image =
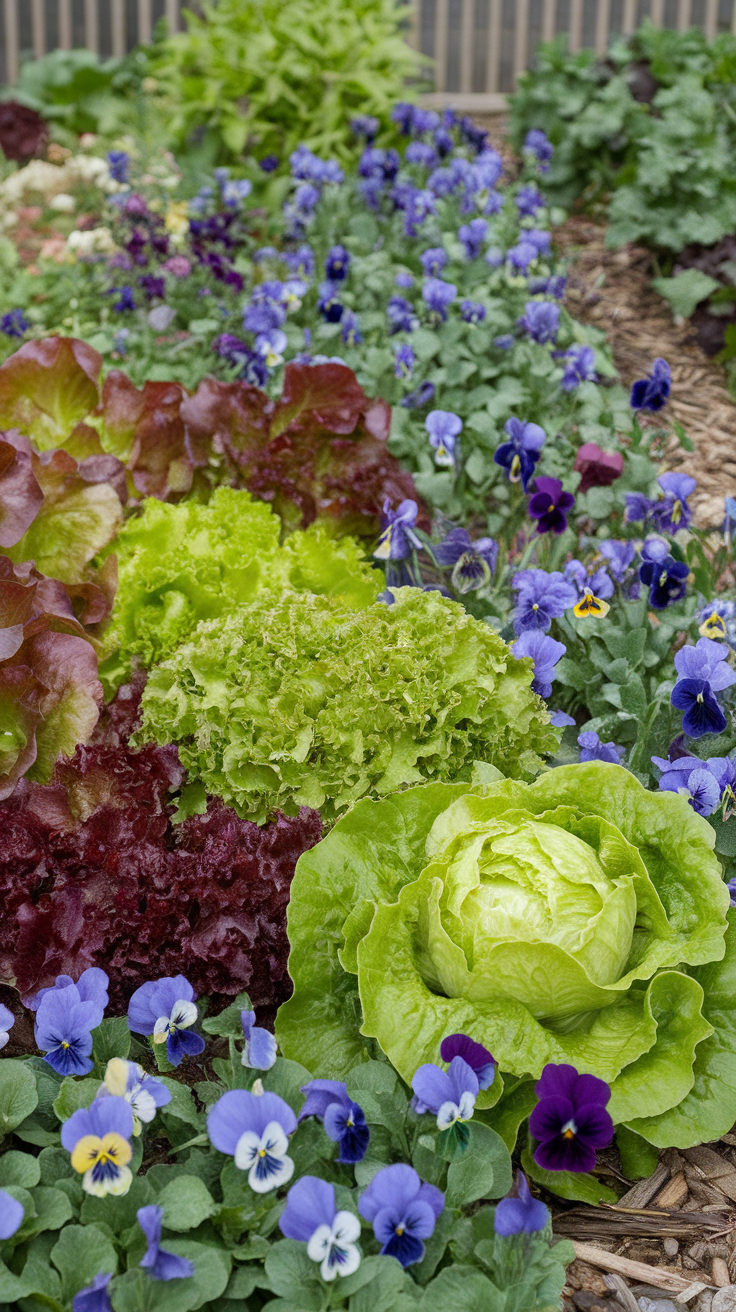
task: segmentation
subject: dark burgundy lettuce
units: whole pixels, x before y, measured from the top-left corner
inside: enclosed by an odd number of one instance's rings
[[[35,110],[14,100],[0,102],[0,148],[7,159],[23,163],[32,157],[42,154],[48,143],[49,134],[47,124],[43,117]]]
[[[217,799],[209,799],[207,812],[173,826],[171,795],[184,778],[175,748],[148,746],[135,753],[120,741],[133,725],[140,688],[125,688],[118,695],[120,716],[106,717],[95,744],[78,748],[72,760],[56,766],[53,783],[43,787],[22,781],[13,797],[0,805],[0,897],[4,910],[4,930],[0,946],[0,982],[14,985],[25,997],[63,972],[75,977],[89,965],[101,965],[111,977],[111,1003],[121,1010],[136,987],[154,975],[185,974],[199,993],[226,999],[247,988],[256,1007],[274,1008],[290,994],[285,910],[297,857],[320,841],[320,814],[305,807],[292,819],[279,814],[263,828],[240,819]]]

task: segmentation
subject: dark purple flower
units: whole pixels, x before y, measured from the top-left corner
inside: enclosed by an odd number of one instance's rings
[[[539,209],[543,209],[546,203],[543,197],[534,185],[529,185],[521,188],[517,194],[516,199],[516,204],[521,216],[534,217]]]
[[[653,503],[651,513],[654,524],[659,532],[676,533],[678,529],[688,527],[693,516],[686,498],[694,491],[697,484],[695,479],[685,474],[673,472],[661,475],[657,481],[664,494],[661,500]]]
[[[727,726],[727,721],[708,681],[701,678],[684,678],[677,682],[671,694],[671,702],[674,707],[683,711],[682,729],[690,738],[698,738],[708,733],[717,734],[723,732]]]
[[[356,138],[364,140],[370,145],[375,138],[378,132],[380,124],[378,119],[372,116],[366,115],[357,115],[350,120],[350,127],[353,134]]]
[[[481,588],[489,581],[495,570],[498,553],[497,543],[491,538],[480,538],[474,543],[465,528],[453,528],[433,550],[438,565],[446,568],[452,566],[451,582],[456,591],[462,594]],[[443,1054],[443,1060],[449,1060]]]
[[[381,1245],[381,1254],[395,1257],[405,1268],[421,1260],[424,1255],[424,1240],[429,1238],[434,1231],[436,1221],[444,1207],[444,1196],[438,1188],[421,1181],[416,1171],[407,1164],[393,1164],[378,1171],[360,1198],[358,1208],[361,1215],[373,1225],[375,1237]]]
[[[273,172],[279,167],[280,161],[279,157],[273,153],[262,158],[259,162],[260,169],[265,173],[269,174]]]
[[[421,549],[422,543],[413,529],[418,513],[418,504],[410,499],[403,500],[395,511],[391,507],[390,499],[386,498],[383,507],[383,530],[373,554],[377,559],[394,561],[404,559],[412,555],[412,549]]]
[[[458,126],[463,142],[468,145],[479,155],[485,148],[488,136],[487,130],[479,128],[470,116],[463,116],[458,121]]]
[[[488,231],[488,222],[482,218],[476,218],[469,223],[461,226],[458,232],[458,236],[463,245],[466,259],[470,261],[477,259],[481,254],[484,241]]]
[[[124,285],[123,287],[111,289],[107,294],[117,296],[119,298],[113,305],[113,310],[118,313],[134,310],[136,308],[133,289],[130,285]]]
[[[391,121],[395,123],[403,135],[410,136],[413,130],[416,108],[413,104],[406,102],[398,102],[392,110],[390,115]]]
[[[583,732],[578,736],[577,741],[580,751],[580,762],[601,761],[616,764],[621,764],[625,752],[624,748],[618,746],[611,742],[603,743],[596,732],[589,730]]]
[[[549,1210],[543,1203],[531,1196],[527,1180],[523,1173],[517,1171],[516,1195],[506,1197],[497,1204],[494,1219],[494,1227],[496,1234],[502,1237],[508,1237],[512,1235],[535,1233],[544,1230],[550,1218]]]
[[[440,273],[446,265],[448,260],[448,256],[445,250],[441,247],[435,247],[427,250],[420,255],[420,261],[424,274],[428,277],[432,277]]]
[[[441,127],[436,130],[434,137],[435,146],[440,156],[445,157],[453,151],[455,143],[451,134],[445,127]]]
[[[418,323],[414,309],[410,302],[401,296],[395,295],[389,299],[387,306],[387,315],[389,322],[391,335],[400,332],[412,332]]]
[[[457,1056],[462,1057],[467,1064],[476,1074],[480,1090],[487,1090],[493,1082],[495,1074],[495,1064],[494,1059],[488,1050],[482,1045],[476,1042],[463,1033],[456,1033],[443,1038],[440,1048],[441,1059],[448,1064]]]
[[[20,307],[4,313],[0,319],[0,331],[7,336],[15,338],[21,338],[30,330],[31,325],[25,316],[24,312]]]
[[[538,475],[535,481],[533,494],[530,499],[528,510],[530,517],[537,520],[537,532],[542,533],[551,532],[561,534],[567,527],[567,513],[574,507],[574,496],[570,493],[563,491],[562,482],[558,479]]]
[[[554,149],[543,130],[535,128],[528,131],[524,142],[523,149],[535,157],[540,167],[540,172],[546,172],[553,155]]]
[[[498,447],[494,454],[494,462],[507,470],[510,482],[520,482],[525,493],[546,439],[545,431],[539,425],[521,420],[512,416],[506,421],[504,428],[509,440]]]
[[[418,409],[430,404],[433,400],[435,395],[435,387],[433,383],[426,379],[411,393],[406,396],[400,403],[402,407],[413,409]]]
[[[138,278],[138,285],[142,290],[147,299],[160,298],[164,298],[166,285],[164,277],[153,275],[145,275]]]
[[[545,699],[551,695],[556,664],[567,652],[564,644],[553,639],[539,629],[527,629],[516,640],[512,647],[513,654],[518,658],[531,657],[534,663],[534,677],[532,683],[532,690]]]
[[[625,495],[625,522],[630,523],[646,522],[650,516],[654,504],[643,494],[638,492],[627,492]]]
[[[518,325],[523,328],[534,341],[541,345],[554,340],[559,329],[560,309],[558,305],[549,301],[531,301],[526,303],[524,315],[517,320]]]
[[[138,1222],[147,1240],[148,1248],[139,1265],[148,1271],[153,1279],[165,1281],[193,1276],[195,1269],[194,1265],[190,1260],[163,1250],[160,1246],[164,1211],[163,1207],[152,1204],[138,1209],[136,1214]]]
[[[468,323],[475,324],[483,322],[486,317],[486,307],[481,303],[468,299],[461,301],[460,316],[463,321]]]
[[[343,245],[335,245],[329,250],[325,262],[326,278],[332,282],[342,282],[347,276],[351,258],[350,254]]]
[[[365,1122],[365,1117],[361,1108],[349,1098],[346,1085],[340,1081],[316,1079],[301,1087],[306,1100],[298,1118],[299,1122],[311,1116],[315,1116],[323,1120],[325,1131],[331,1140],[340,1144],[340,1154],[337,1160],[343,1163],[356,1163],[364,1158],[370,1139],[370,1132]]]
[[[330,282],[322,282],[319,287],[319,295],[317,307],[327,323],[339,323],[344,313],[344,307],[338,299],[338,287]]]
[[[446,320],[448,306],[455,300],[457,293],[457,287],[438,278],[429,278],[424,285],[422,293],[423,299],[429,311],[439,316],[442,321]]]
[[[570,348],[563,357],[564,371],[560,386],[566,391],[572,391],[583,382],[595,379],[594,352],[592,347],[584,345]],[[623,457],[620,457],[622,471],[623,469]]]
[[[656,358],[651,373],[646,379],[636,381],[632,386],[630,401],[631,407],[635,410],[647,410],[655,412],[661,410],[665,404],[669,396],[671,388],[671,375],[669,366],[663,358]]]
[[[538,1145],[534,1152],[534,1160],[543,1170],[558,1171],[589,1172],[595,1167],[597,1149],[609,1145],[613,1135],[613,1124],[609,1113],[605,1110],[611,1091],[607,1083],[589,1074],[579,1074],[574,1067],[566,1064],[556,1065],[551,1063],[546,1065],[534,1090],[539,1100],[530,1117],[529,1130]]]
[[[688,565],[683,562],[676,561],[671,555],[667,554],[658,560],[644,559],[639,568],[639,578],[649,589],[649,603],[654,609],[661,610],[685,596],[689,571]],[[645,546],[643,553],[647,551]]]
[[[561,617],[567,609],[575,605],[578,599],[577,590],[557,571],[549,572],[536,568],[519,571],[512,577],[512,588],[518,592],[517,604],[513,613],[514,630],[518,635],[528,629],[548,630],[553,619]]]

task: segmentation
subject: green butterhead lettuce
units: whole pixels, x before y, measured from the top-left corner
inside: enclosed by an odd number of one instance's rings
[[[192,639],[151,672],[144,695],[139,741],[175,742],[188,773],[244,816],[262,822],[275,806],[292,815],[301,804],[315,807],[330,821],[365,794],[382,795],[425,779],[470,779],[474,761],[488,761],[512,777],[531,778],[541,766],[540,754],[554,750],[557,740],[542,702],[531,690],[531,661],[517,661],[500,637],[457,604],[433,593],[397,588],[393,606],[376,603],[362,610],[351,610],[342,598],[283,589],[276,598],[267,590],[225,618],[200,623]],[[300,576],[310,578],[317,567],[306,549],[299,557]]]
[[[649,792],[622,767],[595,762],[552,769],[530,785],[508,779],[484,786],[419,787],[376,803],[362,800],[297,867],[289,906],[290,967],[296,994],[279,1012],[277,1031],[285,1052],[297,1059],[319,1052],[325,1076],[340,1077],[364,1046],[361,1034],[376,1039],[406,1081],[423,1062],[435,1061],[443,1036],[462,1030],[494,1052],[501,1074],[479,1102],[504,1117],[504,1103],[551,1062],[568,1062],[611,1083],[610,1115],[653,1143],[686,1146],[716,1137],[736,1118],[736,935],[726,920],[729,898],[713,850],[713,831],[678,795]]]

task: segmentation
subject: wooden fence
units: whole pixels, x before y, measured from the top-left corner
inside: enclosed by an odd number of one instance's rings
[[[460,110],[492,111],[504,108],[506,94],[513,89],[516,75],[531,63],[538,41],[567,32],[571,50],[590,47],[604,53],[611,35],[631,33],[647,15],[655,24],[682,29],[699,24],[710,38],[723,31],[736,32],[736,0],[409,0],[412,6],[411,41],[435,61],[435,93],[426,98],[428,104],[455,104]],[[188,0],[0,0],[0,82],[14,83],[21,59],[54,50],[85,46],[104,56],[123,54],[139,41],[149,41],[156,22],[165,17],[172,31],[181,26],[181,10]]]

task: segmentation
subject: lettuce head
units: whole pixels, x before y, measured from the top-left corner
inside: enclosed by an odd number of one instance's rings
[[[443,1036],[462,1030],[493,1052],[500,1074],[479,1102],[503,1115],[505,1099],[525,1100],[519,1086],[537,1079],[546,1063],[568,1063],[611,1084],[610,1115],[657,1146],[687,1146],[716,1138],[736,1120],[736,933],[710,827],[679,795],[648,791],[623,767],[595,762],[554,768],[530,784],[507,778],[481,785],[430,783],[378,801],[361,800],[297,866],[288,915],[294,997],[280,1009],[276,1032],[286,1055],[339,1079],[366,1053],[365,1036],[375,1039],[406,1081],[423,1062],[435,1061]]]

